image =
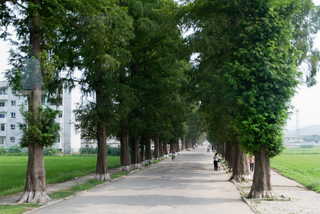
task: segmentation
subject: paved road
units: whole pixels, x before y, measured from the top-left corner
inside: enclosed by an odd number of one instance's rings
[[[111,182],[100,187],[87,192],[83,192],[74,197],[64,201],[41,208],[31,213],[43,213],[47,214],[54,213],[124,213],[167,213],[182,214],[190,213],[194,214],[217,213],[224,214],[233,213],[242,214],[253,213],[248,205],[241,200],[240,194],[233,183],[228,181],[228,176],[224,171],[214,172],[212,162],[213,153],[206,153],[206,149],[196,149],[177,156],[175,162],[169,159],[156,164],[144,170],[133,173],[114,182]]]

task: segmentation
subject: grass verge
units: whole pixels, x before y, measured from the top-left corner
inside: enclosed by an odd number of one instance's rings
[[[20,204],[18,205],[0,205],[0,213],[13,214],[20,214],[33,209],[38,207],[42,205],[34,204]]]
[[[71,179],[89,174],[95,172],[96,168],[96,162],[97,158],[95,154],[94,156],[45,156],[44,158],[46,174],[46,178],[47,184],[55,183],[66,181]],[[22,191],[25,185],[28,156],[0,156],[0,196],[8,195]],[[108,156],[108,168],[115,168],[120,166],[120,157],[116,156]]]

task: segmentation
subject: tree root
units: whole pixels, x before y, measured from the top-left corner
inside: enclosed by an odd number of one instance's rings
[[[47,195],[46,191],[40,191],[30,192],[24,191],[22,195],[18,200],[17,202],[18,204],[23,203],[34,203],[45,204],[49,202],[50,200],[49,196]]]
[[[131,168],[136,169],[141,169],[142,167],[140,163],[136,164],[131,164]]]
[[[232,180],[240,182],[245,181],[252,180],[252,179],[251,175],[232,175],[232,176],[229,180],[231,181]]]
[[[144,163],[149,164],[153,164],[153,160],[152,159],[148,159],[144,161],[146,162]]]
[[[120,166],[119,171],[128,171],[128,172],[132,171],[131,165],[127,165],[129,166]]]
[[[95,175],[95,179],[101,181],[107,181],[112,180],[109,175],[110,174],[106,173],[104,174],[97,174]]]
[[[270,191],[261,191],[263,192],[259,191],[258,192],[250,191],[250,192],[248,196],[250,198],[270,198],[274,197],[274,195],[272,191],[273,190],[268,190]]]

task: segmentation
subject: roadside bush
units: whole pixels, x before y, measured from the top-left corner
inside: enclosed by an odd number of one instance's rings
[[[10,153],[21,153],[22,151],[22,147],[21,149],[20,145],[16,145],[11,147],[8,149],[9,154]]]
[[[110,156],[120,156],[121,152],[121,148],[119,147],[107,147],[107,155]]]
[[[5,147],[1,146],[0,147],[0,155],[5,155],[9,152],[8,151]]]
[[[84,147],[80,148],[80,152],[81,156],[83,154],[97,154],[97,149],[99,148],[95,147],[97,148],[93,148],[92,146],[88,147]]]
[[[52,147],[45,147],[43,152],[44,156],[54,156],[58,154],[59,153],[61,152],[59,150]]]
[[[300,145],[300,148],[314,148],[316,146],[312,145]]]

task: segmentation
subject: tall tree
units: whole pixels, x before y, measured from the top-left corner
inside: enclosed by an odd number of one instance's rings
[[[10,61],[14,68],[6,72],[6,77],[13,89],[20,90],[20,81],[29,82],[27,90],[23,89],[24,95],[28,97],[28,103],[29,111],[35,120],[37,119],[38,106],[41,106],[41,94],[48,93],[48,89],[56,88],[55,92],[61,92],[61,87],[50,87],[53,80],[58,77],[57,71],[57,65],[63,61],[63,59],[56,60],[53,50],[53,44],[61,38],[62,34],[59,30],[63,26],[67,28],[72,21],[72,16],[86,4],[86,12],[94,8],[87,1],[77,2],[50,1],[32,0],[28,1],[24,0],[19,1],[1,0],[0,5],[1,32],[0,37],[4,39],[10,39],[17,48],[15,52],[11,51]],[[49,199],[46,192],[44,163],[43,158],[43,150],[44,142],[34,142],[28,141],[29,156],[28,161],[26,185],[22,196],[18,202],[35,202],[46,203]],[[10,34],[8,28],[11,24],[15,29],[18,40],[17,42],[8,37]],[[23,72],[30,69],[30,64],[32,64],[32,72],[24,76]],[[20,79],[27,76],[27,79]]]
[[[110,2],[105,8],[103,7],[93,16],[79,17],[78,25],[87,31],[78,31],[76,44],[79,46],[73,48],[79,51],[75,64],[79,69],[83,70],[83,76],[79,82],[82,91],[84,95],[94,95],[95,99],[93,102],[85,101],[76,112],[76,118],[79,122],[76,127],[82,131],[82,138],[89,139],[97,139],[98,143],[98,152],[95,178],[99,180],[111,180],[108,174],[107,159],[107,154],[106,143],[107,137],[116,132],[117,122],[117,114],[115,114],[116,107],[114,102],[117,91],[115,90],[118,86],[118,70],[121,63],[126,61],[128,53],[125,48],[129,39],[133,37],[132,30],[132,20],[124,10],[114,3]]]

